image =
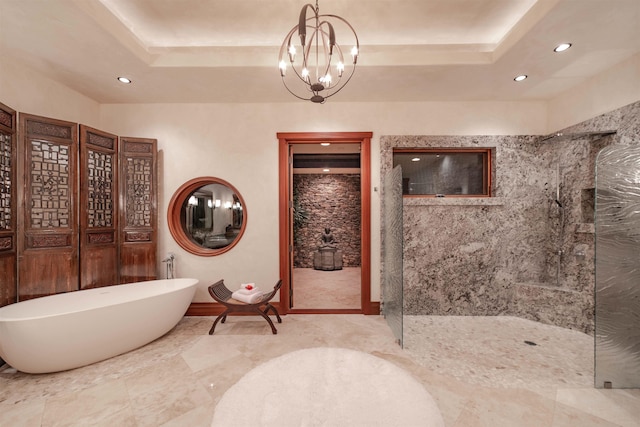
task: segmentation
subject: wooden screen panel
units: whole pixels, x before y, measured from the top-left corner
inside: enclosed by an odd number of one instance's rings
[[[127,283],[156,279],[157,226],[157,141],[153,139],[132,138],[120,137],[120,186],[121,190],[120,225],[120,283]]]
[[[20,300],[64,292],[78,290],[78,229],[76,209],[77,187],[77,124],[53,119],[24,114],[20,114],[19,120],[20,132],[20,143],[18,149],[19,204],[24,207],[18,218],[18,227],[21,231],[18,241],[18,267],[20,282],[18,293]]]
[[[17,199],[16,198],[16,111],[1,103],[0,104],[0,307],[17,302],[17,265],[16,232],[17,227],[16,212]]]
[[[84,289],[119,284],[118,251],[118,193],[119,189],[117,180],[118,172],[118,136],[97,130],[80,124],[80,197],[79,201],[80,227],[80,288]]]

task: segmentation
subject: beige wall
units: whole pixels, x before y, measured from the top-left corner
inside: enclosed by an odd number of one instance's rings
[[[100,106],[97,102],[78,93],[59,83],[45,77],[36,71],[26,67],[21,66],[15,62],[4,59],[0,61],[0,101],[19,112],[81,123],[94,127],[98,127],[99,110]]]
[[[172,251],[177,255],[177,276],[199,278],[202,282],[195,301],[209,301],[205,285],[222,277],[231,285],[246,281],[270,283],[278,279],[278,215],[277,132],[311,131],[372,131],[372,299],[378,301],[380,288],[380,199],[375,187],[380,186],[380,155],[379,138],[383,135],[539,135],[588,118],[640,99],[637,83],[640,75],[637,57],[626,65],[622,64],[600,78],[594,78],[584,90],[554,101],[508,102],[329,103],[322,105],[298,102],[279,104],[121,104],[101,105],[29,69],[7,61],[0,62],[0,101],[19,111],[82,123],[124,136],[157,138],[160,153],[159,258]],[[241,241],[233,250],[218,257],[202,258],[187,253],[175,244],[168,231],[166,213],[170,197],[183,182],[198,176],[215,176],[229,181],[241,192],[247,205],[248,227]],[[617,76],[622,74],[632,78],[624,80],[634,88],[624,91]],[[584,97],[592,97],[594,103],[583,103]],[[162,266],[158,264],[158,271],[163,275]]]
[[[223,277],[232,286],[243,282],[272,283],[278,279],[278,158],[277,132],[314,131],[372,131],[372,187],[380,187],[379,136],[385,134],[539,134],[545,131],[546,111],[544,103],[399,103],[377,104],[328,103],[324,105],[296,102],[284,104],[242,104],[102,105],[101,110],[101,128],[121,135],[157,138],[161,161],[159,256],[163,256],[169,252],[176,253],[177,275],[199,278],[202,282],[195,301],[209,301],[205,285]],[[204,258],[187,253],[176,244],[168,232],[166,213],[169,200],[179,186],[191,178],[210,175],[219,177],[233,184],[244,196],[248,218],[248,227],[240,243],[232,250],[218,257]],[[379,300],[380,278],[380,206],[379,193],[372,188],[372,300]]]
[[[618,64],[600,74],[567,91],[549,102],[548,106],[549,122],[548,127],[549,133],[557,131],[640,100],[640,53]]]

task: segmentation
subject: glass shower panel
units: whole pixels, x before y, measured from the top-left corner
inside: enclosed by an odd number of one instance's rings
[[[402,172],[401,167],[397,166],[384,179],[384,214],[383,218],[384,224],[384,230],[382,246],[383,250],[382,310],[387,322],[401,347],[403,343],[403,209],[402,186]]]
[[[595,333],[595,388],[640,388],[640,147],[613,145],[601,150],[596,161],[596,195],[595,216],[596,238]]]

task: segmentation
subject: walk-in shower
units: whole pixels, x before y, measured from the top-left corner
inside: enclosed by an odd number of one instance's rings
[[[558,219],[555,228],[555,241],[552,245],[552,255],[555,262],[555,286],[562,287],[567,285],[563,279],[563,269],[570,260],[566,257],[571,255],[572,251],[567,248],[567,240],[570,236],[567,232],[567,223],[577,223],[580,216],[575,211],[581,210],[577,198],[563,194],[571,184],[565,185],[565,170],[571,170],[570,166],[562,164],[561,150],[557,151],[558,158],[555,165],[555,189],[550,201],[550,218]],[[585,143],[590,144],[607,136],[615,134],[616,130],[605,130],[603,131],[575,132],[557,132],[540,138],[537,142],[544,143]],[[582,250],[573,251],[580,256],[584,256]],[[551,268],[549,264],[549,279],[551,279]],[[589,218],[586,222],[592,222],[593,218]],[[575,202],[575,207],[570,202]]]

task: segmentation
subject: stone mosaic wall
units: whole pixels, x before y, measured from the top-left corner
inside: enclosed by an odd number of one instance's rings
[[[295,241],[294,260],[294,268],[313,268],[313,254],[317,251],[325,227],[330,227],[335,240],[337,248],[343,252],[343,267],[356,267],[361,265],[361,258],[360,217],[361,213],[360,184],[360,176],[356,174],[294,174],[293,179],[293,186],[294,198],[299,206],[306,214],[308,218],[300,228],[295,227],[294,236]]]
[[[404,311],[408,315],[513,315],[546,323],[593,333],[594,289],[594,239],[593,208],[594,168],[596,155],[604,146],[614,143],[640,144],[640,101],[565,130],[564,134],[590,131],[617,130],[616,134],[593,141],[587,138],[559,141],[541,142],[539,136],[381,136],[382,177],[392,166],[392,148],[397,147],[491,147],[493,151],[493,197],[489,199],[404,199]]]

